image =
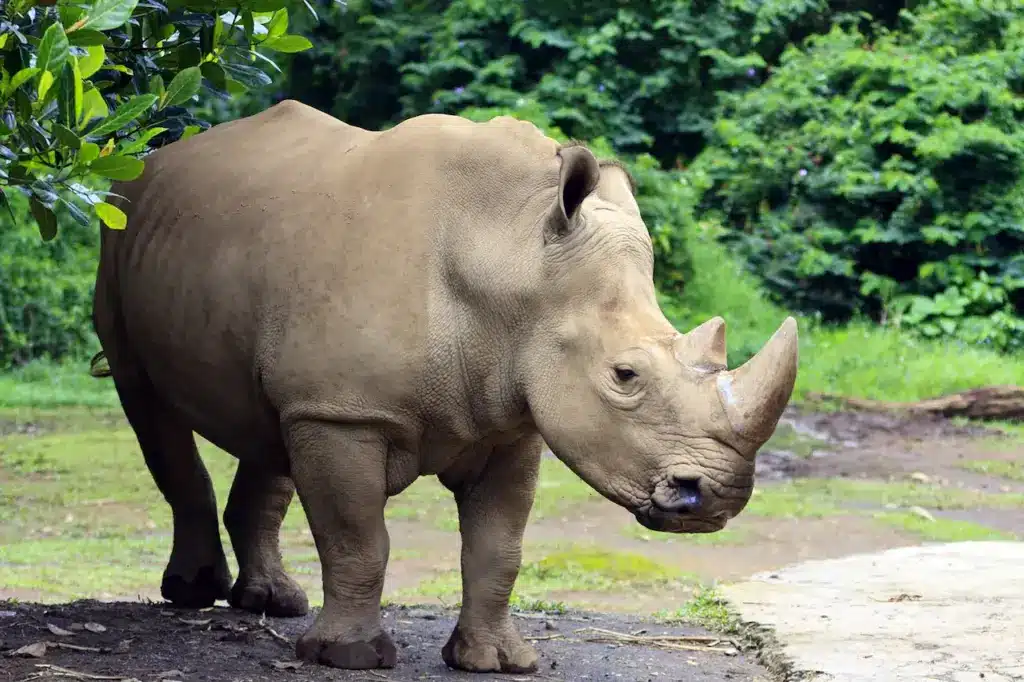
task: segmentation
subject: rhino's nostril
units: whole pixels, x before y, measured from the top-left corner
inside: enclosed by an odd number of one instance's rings
[[[663,512],[678,513],[694,513],[701,507],[702,497],[698,478],[693,477],[673,476],[668,483],[669,489],[664,499],[660,499],[656,495],[653,500],[654,506]]]

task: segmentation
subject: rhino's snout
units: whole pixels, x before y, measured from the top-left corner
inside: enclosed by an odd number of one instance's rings
[[[673,475],[660,483],[650,497],[647,504],[634,511],[637,521],[649,529],[660,532],[687,533],[713,532],[724,528],[728,520],[735,515],[735,510],[726,509],[710,488],[710,481],[702,476],[688,473]]]

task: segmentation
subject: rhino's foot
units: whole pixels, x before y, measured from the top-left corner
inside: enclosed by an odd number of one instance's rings
[[[306,615],[310,609],[307,597],[302,589],[295,581],[282,571],[278,571],[269,577],[256,577],[240,576],[232,588],[229,602],[233,607],[258,614],[265,614],[271,617],[296,617]]]
[[[320,637],[314,632],[315,627],[309,632],[298,640],[296,647],[297,657],[301,660],[343,669],[360,669],[393,668],[397,662],[397,649],[391,638],[385,631],[369,640],[361,641],[331,641]]]
[[[538,665],[538,655],[533,647],[526,643],[511,624],[509,623],[497,633],[464,631],[457,624],[442,651],[442,658],[448,667],[473,672],[497,672],[519,674],[536,672]]]
[[[161,585],[161,595],[176,607],[194,609],[212,607],[217,600],[227,600],[230,595],[230,576],[226,564],[222,567],[204,566],[197,571],[194,578],[190,581],[179,575],[165,573]]]

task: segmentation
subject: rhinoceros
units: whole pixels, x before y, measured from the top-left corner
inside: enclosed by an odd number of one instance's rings
[[[757,355],[733,371],[726,367],[725,321],[719,316],[680,334],[659,310],[653,278],[653,249],[628,172],[620,164],[599,160],[582,142],[559,143],[528,122],[502,116],[483,123],[448,115],[418,115],[382,132],[355,127],[301,103],[285,100],[255,115],[226,123],[151,153],[140,178],[112,187],[128,217],[126,230],[103,229],[92,319],[108,369],[93,374],[110,377],[153,479],[173,512],[173,545],[160,587],[163,598],[180,607],[205,607],[225,598],[234,607],[275,617],[307,614],[308,598],[282,567],[278,532],[295,491],[306,515],[322,566],[324,606],[295,646],[297,658],[344,669],[394,667],[397,648],[381,624],[380,603],[389,550],[384,504],[422,476],[435,476],[454,495],[461,534],[462,611],[440,655],[448,666],[469,671],[527,673],[537,669],[538,655],[514,627],[508,608],[545,445],[579,477],[650,530],[677,533],[716,532],[744,508],[752,491],[756,453],[771,435],[792,393],[798,363],[796,322],[789,316]],[[214,491],[194,440],[194,431],[239,460],[223,517],[240,569],[233,586],[221,544]]]

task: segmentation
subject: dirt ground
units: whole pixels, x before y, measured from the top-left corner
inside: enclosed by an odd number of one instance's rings
[[[620,641],[622,634],[638,637],[708,635],[698,628],[661,626],[626,616],[579,613],[517,617],[523,637],[533,638],[541,656],[541,668],[535,675],[469,674],[449,670],[440,659],[440,650],[454,625],[456,613],[434,608],[389,607],[384,613],[384,622],[400,649],[397,668],[379,671],[341,671],[295,662],[292,643],[310,623],[313,615],[297,619],[261,619],[222,607],[202,612],[170,610],[155,604],[107,604],[87,601],[51,608],[0,602],[0,647],[11,652],[43,642],[52,643],[38,659],[27,653],[0,659],[0,682],[46,678],[50,676],[94,680],[262,682],[274,680],[401,681],[447,679],[500,680],[561,680],[696,681],[700,680],[763,681],[768,679],[749,653],[739,653],[729,640],[630,644]],[[713,651],[665,650],[669,646],[711,647]],[[594,641],[609,636],[599,630],[613,632],[612,641]]]
[[[446,670],[439,653],[453,625],[455,613],[438,607],[386,607],[386,620],[401,648],[398,669],[369,673],[343,673],[309,665],[292,669],[292,648],[270,634],[271,629],[293,642],[310,619],[268,621],[268,627],[226,608],[191,615],[155,604],[166,549],[163,545],[149,557],[139,556],[140,583],[127,584],[118,575],[109,587],[60,585],[67,573],[55,573],[42,582],[3,584],[4,556],[0,546],[0,601],[0,633],[0,682],[52,676],[62,668],[104,677],[78,675],[78,679],[197,680],[427,680],[431,679],[700,680],[768,680],[752,652],[672,651],[652,645],[597,642],[582,628],[599,627],[618,632],[710,634],[698,628],[668,627],[638,615],[682,609],[694,591],[676,580],[645,582],[632,564],[612,572],[603,563],[592,576],[575,564],[561,582],[535,577],[531,594],[578,609],[557,615],[522,614],[516,618],[524,634],[534,637],[543,660],[539,676],[461,675]],[[639,530],[627,512],[597,497],[570,497],[553,508],[544,507],[528,525],[524,563],[535,565],[568,546],[599,548],[609,556],[643,557],[702,583],[737,580],[804,560],[830,558],[945,539],[942,533],[962,534],[951,539],[977,539],[973,534],[991,532],[1024,539],[1024,440],[1018,431],[1001,435],[989,428],[963,426],[946,420],[839,412],[819,414],[792,409],[758,460],[758,489],[748,508],[723,533],[699,537],[668,537]],[[458,597],[437,587],[458,568],[458,531],[438,521],[436,505],[423,514],[388,518],[392,550],[384,594],[402,603],[454,603]],[[316,604],[320,570],[302,519],[292,529],[285,560]],[[41,658],[8,655],[38,641],[101,649],[49,648]],[[4,434],[46,435],[46,423],[0,425],[0,450]],[[49,526],[33,530],[31,538],[61,546],[61,529]],[[60,605],[27,602],[55,601],[54,595],[115,600],[121,603],[78,602]],[[168,521],[151,516],[145,531],[165,542]],[[72,555],[44,555],[56,571]],[[579,495],[579,490],[564,482],[551,495]],[[92,622],[105,626],[102,634],[71,627]],[[416,497],[407,511],[437,500]],[[50,624],[75,634],[53,635]],[[110,500],[83,501],[98,509]],[[67,514],[86,515],[85,505]]]

